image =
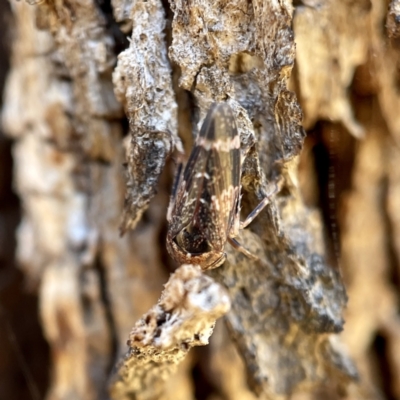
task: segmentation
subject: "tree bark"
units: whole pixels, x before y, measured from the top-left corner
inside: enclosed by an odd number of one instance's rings
[[[30,386],[31,398],[88,400],[93,399],[281,399],[400,399],[400,324],[398,314],[400,275],[400,175],[398,166],[400,154],[399,37],[400,1],[368,0],[344,1],[198,1],[61,1],[11,2],[14,23],[11,65],[5,86],[2,119],[3,131],[13,139],[14,182],[23,210],[17,232],[16,258],[27,289],[38,296],[39,321],[50,350],[49,384],[37,391]],[[165,251],[166,215],[176,162],[186,159],[206,113],[213,102],[229,102],[239,130],[244,161],[242,171],[242,218],[246,217],[279,180],[284,184],[264,211],[240,234],[240,242],[260,260],[254,261],[226,245],[227,261],[220,267],[205,273],[195,266],[177,266]],[[28,371],[34,367],[28,354],[23,354]],[[16,387],[6,398],[21,398]],[[0,223],[7,218],[0,202]]]

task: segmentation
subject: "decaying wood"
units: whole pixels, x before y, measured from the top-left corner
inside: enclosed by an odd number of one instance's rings
[[[30,289],[39,292],[41,324],[52,353],[52,377],[47,399],[184,399],[205,398],[238,400],[259,398],[400,399],[400,322],[397,314],[400,268],[400,174],[400,97],[398,93],[399,50],[397,46],[399,11],[398,0],[316,1],[245,1],[160,0],[107,2],[47,0],[33,4],[12,2],[16,25],[16,36],[2,115],[3,127],[14,140],[15,182],[24,209],[18,232],[18,260]],[[242,179],[243,219],[268,192],[268,185],[283,178],[283,187],[263,213],[241,235],[240,242],[263,262],[254,262],[227,246],[228,262],[205,276],[196,267],[182,266],[168,279],[168,274],[174,267],[165,250],[165,217],[171,182],[168,160],[184,152],[181,140],[188,141],[189,130],[178,129],[178,121],[191,119],[195,136],[209,107],[213,101],[228,101],[236,117],[244,159]],[[312,154],[322,147],[335,153],[327,162],[337,161],[332,182],[324,186],[322,166]],[[216,319],[226,313],[224,326],[220,320],[207,348],[189,349],[207,343]],[[342,255],[338,261],[328,253],[330,248],[337,250],[340,230]],[[188,96],[177,95],[177,84]],[[167,279],[161,300],[155,304]],[[345,159],[345,171],[337,164]],[[305,127],[309,132],[304,149]],[[129,35],[129,44],[119,38]],[[130,126],[124,124],[124,110]]]
[[[216,320],[227,312],[230,306],[229,297],[224,288],[202,273],[200,267],[188,265],[182,265],[169,279],[158,303],[137,322],[130,334],[128,354],[118,368],[118,374],[111,387],[111,397],[121,399],[133,397],[139,399],[167,398],[176,399],[174,391],[168,395],[161,395],[166,390],[163,384],[176,369],[179,364],[193,346],[206,345],[213,330]]]

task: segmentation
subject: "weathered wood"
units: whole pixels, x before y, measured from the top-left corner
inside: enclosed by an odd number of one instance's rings
[[[158,303],[136,323],[130,335],[129,345],[130,349],[123,361],[117,366],[118,370],[111,387],[111,397],[117,399],[127,399],[133,397],[139,399],[146,399],[163,398],[177,399],[177,390],[166,393],[165,383],[174,372],[192,347],[206,345],[213,330],[216,320],[227,312],[230,307],[229,297],[224,288],[202,273],[199,266],[183,265],[172,275],[167,283]]]

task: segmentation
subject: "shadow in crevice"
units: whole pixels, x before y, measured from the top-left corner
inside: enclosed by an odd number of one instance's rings
[[[372,364],[374,368],[373,374],[374,378],[374,382],[378,387],[384,395],[386,400],[394,400],[399,399],[393,391],[393,383],[395,378],[392,373],[390,364],[387,357],[388,353],[388,347],[387,340],[384,335],[378,333],[375,338],[372,344],[371,349]]]

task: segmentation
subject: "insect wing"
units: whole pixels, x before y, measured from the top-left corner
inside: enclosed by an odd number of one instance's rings
[[[240,139],[236,127],[235,121],[230,108],[226,103],[211,106],[184,171],[180,186],[177,190],[171,223],[172,235],[176,235],[185,227],[191,224],[199,228],[213,245],[218,248],[223,247],[239,205],[240,175]]]

